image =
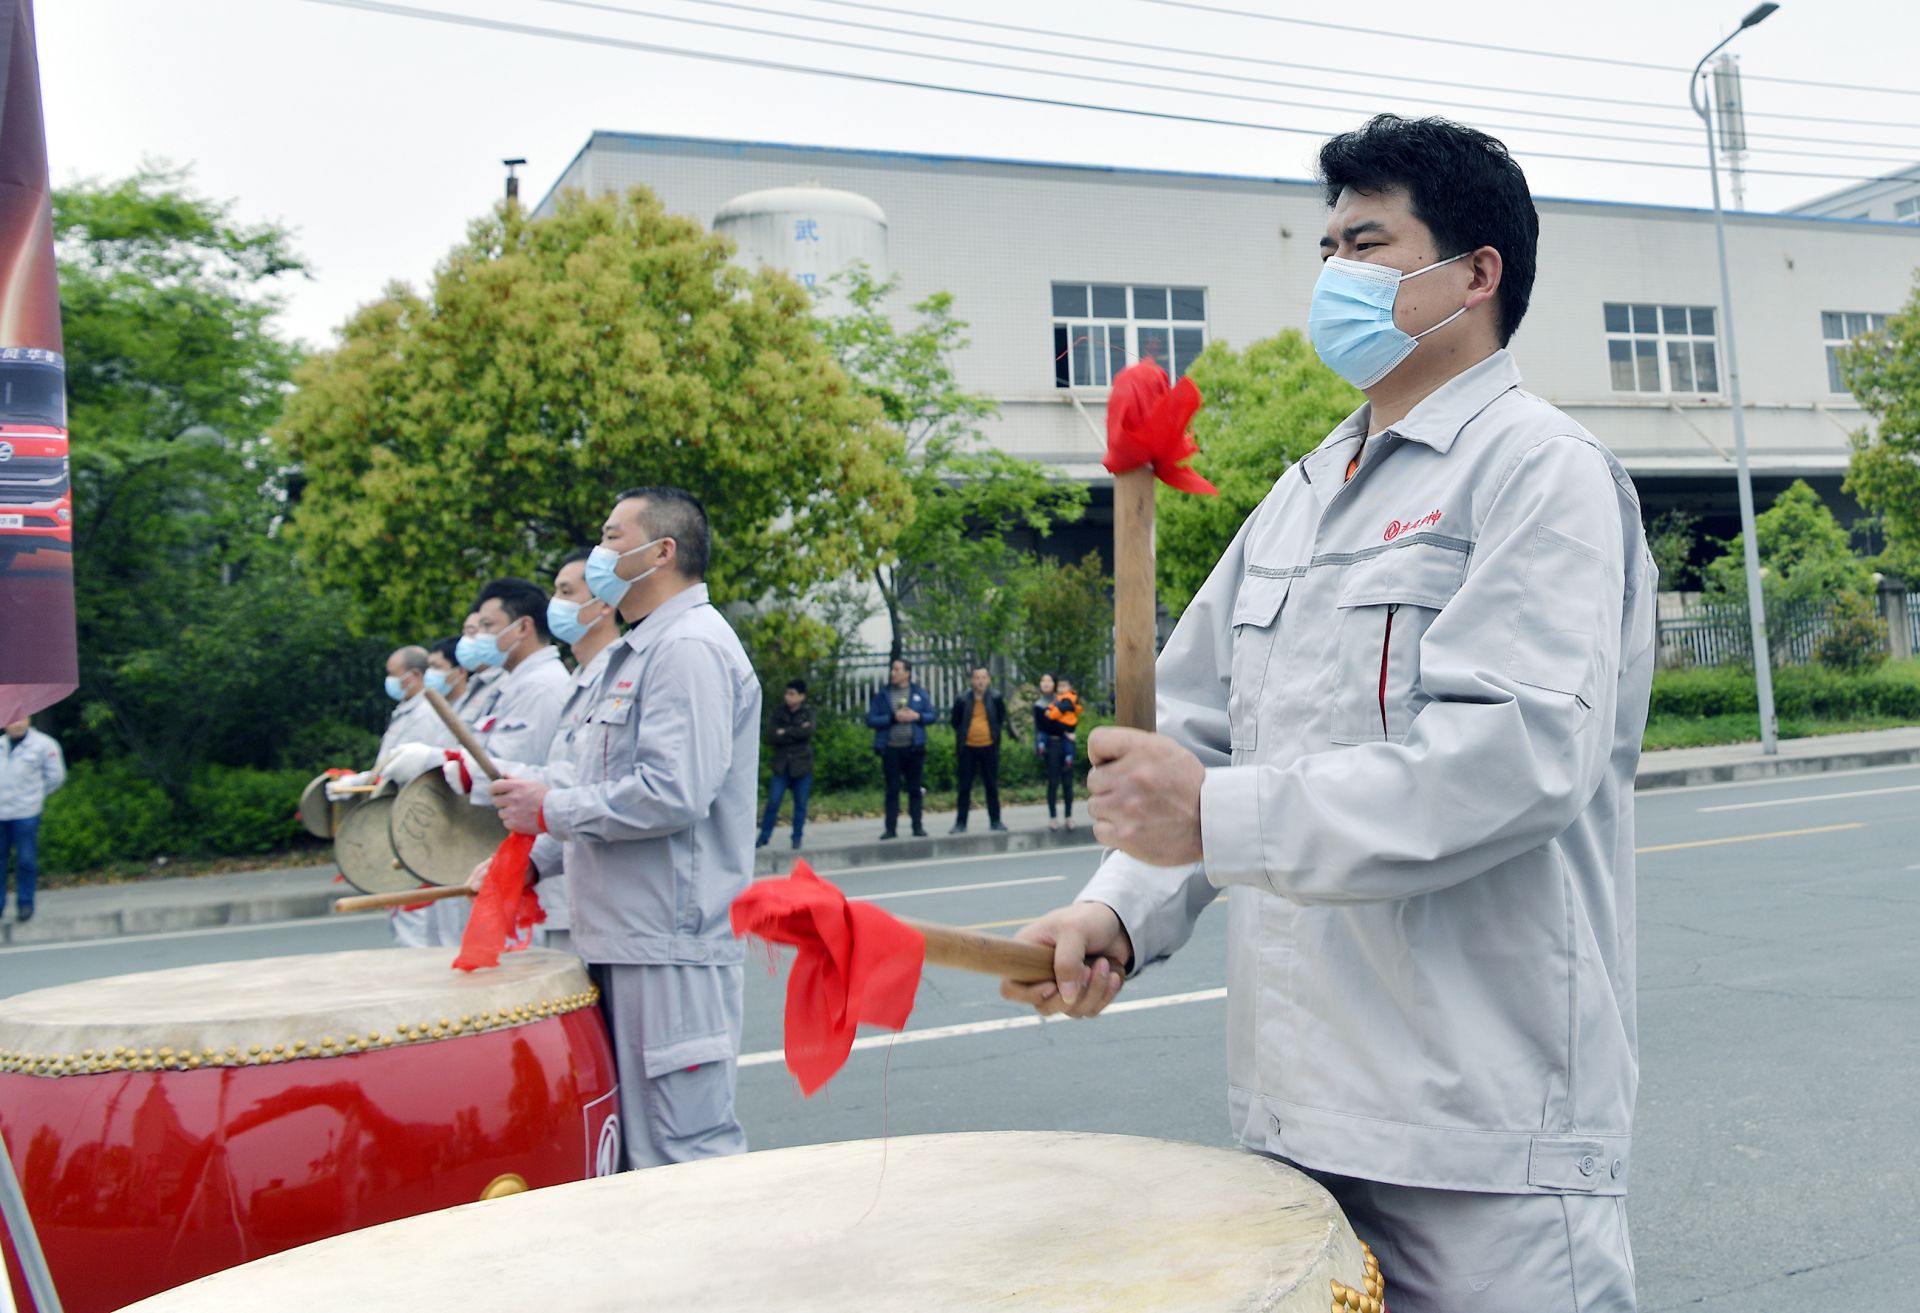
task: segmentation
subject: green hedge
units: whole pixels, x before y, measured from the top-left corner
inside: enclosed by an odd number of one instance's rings
[[[1866,673],[1849,673],[1818,665],[1785,666],[1773,671],[1776,712],[1780,717],[1809,720],[1847,720],[1885,717],[1920,722],[1920,659],[1887,664]],[[1757,712],[1757,694],[1752,669],[1728,666],[1657,672],[1654,678],[1650,712],[1652,717],[1704,717]]]
[[[67,783],[48,800],[41,830],[41,861],[49,874],[90,870],[121,862],[146,862],[160,856],[222,856],[279,851],[291,846],[301,833],[295,813],[300,793],[315,772],[305,770],[270,770],[214,766],[203,768],[186,787],[184,804],[177,804],[158,784],[127,762],[78,762],[72,766]]]

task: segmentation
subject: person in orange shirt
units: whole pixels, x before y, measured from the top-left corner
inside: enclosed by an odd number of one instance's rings
[[[966,832],[974,780],[977,775],[983,784],[991,831],[1006,831],[1001,819],[998,786],[999,747],[1003,733],[1014,740],[1018,738],[1001,693],[991,688],[991,674],[985,666],[978,666],[970,674],[970,691],[961,695],[953,705],[949,718],[956,738],[958,796],[955,822],[949,834]]]
[[[1065,829],[1074,830],[1072,811],[1074,750],[1082,705],[1075,692],[1071,680],[1063,676],[1057,679],[1053,700],[1044,713],[1043,728],[1048,736],[1045,757],[1050,822],[1049,829],[1058,830],[1061,826],[1055,811],[1057,793],[1064,801]]]

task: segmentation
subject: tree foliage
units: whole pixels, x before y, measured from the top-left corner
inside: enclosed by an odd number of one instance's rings
[[[125,756],[179,802],[205,764],[278,765],[298,728],[319,717],[378,725],[381,646],[352,640],[333,617],[338,599],[317,602],[272,530],[281,506],[264,431],[278,412],[297,354],[273,329],[279,281],[303,269],[283,229],[239,222],[228,205],[194,195],[182,171],[151,167],[123,181],[85,181],[53,193],[73,442],[76,613],[81,661],[79,694],[57,711],[54,726],[75,758]]]
[[[1648,547],[1658,572],[1660,588],[1667,590],[1683,590],[1693,574],[1691,559],[1700,536],[1698,531],[1699,515],[1677,506],[1656,516],[1645,525]]]
[[[1200,452],[1191,465],[1220,489],[1219,497],[1196,496],[1160,486],[1156,491],[1157,571],[1160,601],[1175,617],[1183,611],[1242,525],[1290,465],[1312,450],[1365,398],[1320,362],[1312,347],[1297,330],[1289,330],[1236,351],[1222,339],[1210,342],[1188,371],[1205,400],[1191,427]]]
[[[1868,334],[1842,355],[1842,374],[1850,391],[1877,421],[1876,430],[1856,432],[1845,487],[1864,507],[1878,515],[1885,535],[1885,549],[1879,559],[1881,567],[1913,584],[1920,583],[1920,281],[1919,277],[1903,311],[1890,317],[1885,330]]]
[[[984,445],[980,423],[997,412],[992,400],[960,388],[950,360],[968,345],[965,322],[954,317],[951,294],[938,292],[911,307],[918,321],[906,329],[897,328],[883,307],[895,284],[877,282],[865,267],[857,267],[834,282],[847,308],[821,325],[822,336],[850,377],[875,401],[904,442],[895,455],[895,469],[913,491],[913,515],[901,524],[890,555],[868,563],[889,618],[894,656],[906,649],[908,631],[936,645],[977,654],[1003,649],[1018,621],[1018,589],[1014,584],[1025,558],[1008,540],[1021,529],[1043,536],[1056,524],[1077,521],[1087,501],[1085,488],[1060,481],[1046,467]]]
[[[1019,601],[1023,620],[1012,649],[1019,679],[1033,683],[1043,672],[1072,678],[1084,702],[1102,701],[1109,693],[1101,676],[1101,664],[1111,645],[1113,630],[1112,586],[1097,552],[1090,552],[1076,564],[1046,559],[1034,561],[1024,573]]]
[[[565,550],[596,541],[614,494],[640,483],[682,485],[707,503],[716,542],[707,577],[717,600],[786,600],[881,557],[914,505],[897,467],[901,445],[876,404],[850,383],[814,334],[808,295],[784,274],[735,265],[732,244],[637,188],[622,197],[563,196],[551,218],[532,218],[511,202],[476,223],[438,269],[426,296],[397,285],[346,324],[339,347],[306,363],[277,434],[306,481],[292,524],[298,548],[322,578],[364,599],[372,622],[419,636],[442,631],[458,618],[477,582],[502,574],[542,576]]]
[[[1851,551],[1850,537],[1812,487],[1803,480],[1795,480],[1766,511],[1755,517],[1769,645],[1776,663],[1784,658],[1784,642],[1797,614],[1812,606],[1824,606],[1849,593],[1866,596],[1872,590],[1871,573]],[[1744,604],[1747,596],[1744,569],[1744,535],[1738,534],[1723,544],[1724,552],[1701,571],[1707,592]]]

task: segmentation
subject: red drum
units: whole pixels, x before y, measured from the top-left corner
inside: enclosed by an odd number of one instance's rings
[[[620,1161],[614,1065],[595,990],[576,956],[540,950],[509,954],[494,971],[454,972],[449,949],[390,949],[226,963],[104,979],[0,999],[0,1124],[61,1301],[68,1313],[109,1310],[219,1270],[340,1233],[476,1200],[611,1173]],[[10,1248],[7,1267],[22,1308],[32,1308]]]

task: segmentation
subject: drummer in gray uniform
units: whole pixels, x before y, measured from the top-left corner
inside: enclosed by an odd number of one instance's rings
[[[489,709],[473,723],[473,731],[490,758],[499,761],[544,762],[562,709],[572,689],[572,681],[552,642],[546,623],[547,594],[525,578],[494,580],[483,589],[473,610],[478,621],[473,652],[481,668],[498,667],[505,671]],[[403,750],[385,769],[386,777],[403,785],[429,768],[442,767],[451,786],[480,805],[489,802],[485,773],[461,750],[417,746]],[[446,899],[431,905],[432,943],[457,946],[472,908],[469,899]]]
[[[499,684],[505,673],[499,665],[484,666],[480,663],[479,620],[477,613],[470,612],[464,620],[461,634],[455,644],[455,661],[468,674],[461,696],[451,704],[457,715],[470,727],[490,711],[498,697]]]
[[[429,666],[427,649],[417,645],[408,645],[395,650],[386,661],[385,693],[398,704],[391,714],[375,758],[376,764],[386,762],[398,748],[408,743],[436,741],[439,719],[422,695]]]
[[[620,494],[584,572],[594,596],[616,608],[633,627],[612,650],[593,705],[568,756],[578,780],[566,788],[514,777],[495,784],[492,796],[508,829],[545,834],[564,843],[576,950],[590,964],[615,1048],[629,1169],[745,1151],[747,1141],[735,1113],[735,1083],[742,1028],[744,947],[728,926],[728,905],[751,882],[761,693],[737,636],[710,602],[704,579],[711,537],[700,501],[681,489],[649,486]]]

